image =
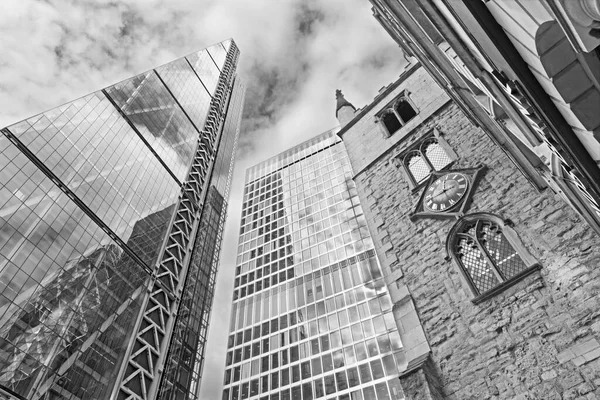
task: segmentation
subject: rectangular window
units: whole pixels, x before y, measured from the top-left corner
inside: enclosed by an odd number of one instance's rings
[[[261,393],[265,393],[269,391],[269,375],[264,375],[266,376],[261,377]]]
[[[291,362],[294,362],[299,360],[299,357],[298,346],[294,346],[290,348],[290,354]]]
[[[317,358],[313,358],[311,361],[312,369],[312,375],[314,376],[318,375],[322,373],[321,362],[320,358],[318,356]]]
[[[382,360],[374,360],[370,362],[372,374],[373,374],[373,378],[374,380],[379,379],[384,377],[383,367],[381,361]]]
[[[296,365],[292,366],[292,381],[294,382],[298,382],[300,379],[300,367],[299,365]]]
[[[323,372],[328,372],[332,370],[333,370],[333,360],[331,354],[326,354],[322,356]]]
[[[366,383],[370,382],[372,380],[370,367],[368,363],[360,365],[359,366],[359,371],[361,383],[365,384]]]
[[[261,359],[261,371],[262,373],[270,371],[269,370],[269,356],[263,356]]]
[[[255,379],[250,382],[250,394],[251,396],[256,395],[259,393],[259,383],[258,379]]]
[[[275,373],[271,373],[271,389],[273,390],[278,388],[279,386],[279,382],[278,377],[279,379],[279,372],[273,372]]]
[[[289,384],[290,382],[289,372],[288,368],[285,368],[281,370],[281,386],[285,386]]]
[[[305,382],[302,386],[302,395],[301,399],[304,400],[311,400],[313,399],[312,386],[310,382],[306,383]]]
[[[325,391],[327,395],[334,393],[335,393],[336,390],[335,383],[334,375],[333,374],[324,377],[325,387]]]

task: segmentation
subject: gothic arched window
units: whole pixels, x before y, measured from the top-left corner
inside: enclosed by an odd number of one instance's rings
[[[417,115],[416,109],[404,93],[400,98],[395,100],[382,109],[377,115],[378,120],[381,122],[388,136],[392,135],[396,132],[409,121]]]
[[[540,266],[527,251],[520,241],[515,231],[496,216],[489,214],[479,213],[465,216],[452,228],[447,241],[447,250],[452,259],[457,263],[476,297],[481,300],[509,286]]]
[[[425,181],[432,171],[437,171],[441,170],[452,163],[453,159],[444,148],[436,137],[431,137],[420,142],[416,148],[408,152],[403,158],[403,164],[410,179],[415,187]]]
[[[416,184],[420,183],[426,179],[429,175],[431,170],[428,163],[425,160],[425,156],[419,151],[411,151],[405,158],[405,165],[409,173],[413,179]]]

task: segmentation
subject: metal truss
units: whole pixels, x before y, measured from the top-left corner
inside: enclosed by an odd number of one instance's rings
[[[183,185],[170,231],[164,243],[162,253],[154,271],[142,313],[136,324],[136,333],[129,345],[126,360],[119,374],[120,380],[112,397],[121,400],[150,400],[156,398],[168,348],[178,311],[184,284],[207,191],[207,181],[210,176],[210,171],[215,159],[219,134],[225,118],[224,112],[232,85],[234,70],[240,52],[232,41],[215,93],[211,101],[207,119],[199,138],[197,150],[187,179]]]

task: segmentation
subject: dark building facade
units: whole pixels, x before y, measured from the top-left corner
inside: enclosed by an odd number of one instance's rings
[[[243,103],[244,90],[235,73],[239,52],[233,40],[227,40],[69,103],[2,129],[0,144],[0,394],[10,399],[196,399],[201,373],[217,263]]]
[[[600,319],[597,289],[600,279],[596,266],[600,258],[598,235],[580,214],[549,188],[540,187],[539,176],[514,149],[499,125],[486,123],[464,102],[455,101],[454,94],[437,84],[437,78],[416,61],[408,65],[397,81],[382,89],[373,102],[358,110],[339,95],[337,115],[342,127],[338,134],[343,140],[349,155],[358,192],[393,304],[392,309],[406,356],[406,362],[399,375],[405,399],[536,399],[597,398],[600,394],[597,384],[600,377]]]

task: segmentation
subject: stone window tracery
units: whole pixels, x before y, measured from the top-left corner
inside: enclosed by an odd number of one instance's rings
[[[476,297],[475,302],[481,301],[511,285],[525,276],[531,271],[537,269],[539,265],[522,244],[514,230],[498,217],[490,214],[478,213],[463,217],[452,229],[448,237],[447,250],[452,259],[456,262]]]
[[[398,157],[397,161],[401,166],[409,184],[412,189],[417,189],[424,183],[433,171],[440,171],[451,166],[457,158],[456,154],[441,136],[435,128],[432,133],[419,140]]]
[[[377,118],[382,124],[387,136],[391,136],[418,114],[416,109],[406,94],[404,94],[384,108],[378,113]]]

